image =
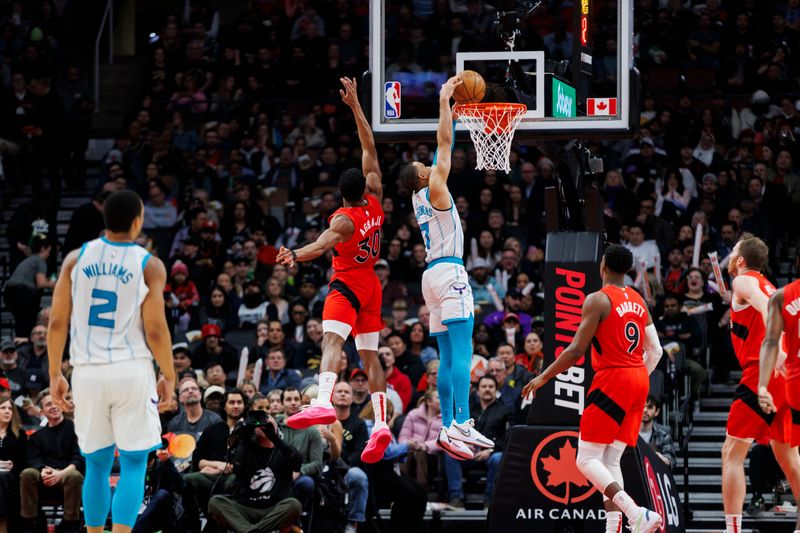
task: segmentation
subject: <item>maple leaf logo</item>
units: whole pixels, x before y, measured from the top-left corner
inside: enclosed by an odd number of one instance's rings
[[[597,490],[579,470],[576,463],[577,449],[574,443],[578,441],[578,433],[574,431],[561,431],[552,434],[544,438],[535,449],[531,459],[531,474],[534,484],[539,491],[550,500],[565,505],[577,503],[585,500],[592,496]]]
[[[565,499],[569,501],[570,484],[573,484],[579,487],[585,487],[590,485],[586,478],[579,470],[576,463],[576,455],[577,451],[568,439],[563,446],[558,450],[558,458],[552,456],[541,458],[544,469],[549,473],[546,485],[550,487],[557,487],[562,484],[566,484],[566,494]]]
[[[596,106],[598,110],[604,111],[607,107],[607,103],[606,105],[605,101],[600,101]]]

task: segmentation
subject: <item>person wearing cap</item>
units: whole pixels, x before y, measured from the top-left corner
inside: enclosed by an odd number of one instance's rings
[[[167,431],[174,433],[188,433],[192,435],[197,439],[208,427],[217,422],[221,421],[220,416],[215,412],[203,408],[201,402],[201,391],[197,382],[192,379],[184,379],[179,386],[179,402],[182,408],[180,413],[169,421],[167,427]]]
[[[504,301],[504,309],[496,311],[486,316],[483,322],[492,330],[492,334],[496,336],[498,335],[505,341],[505,335],[500,335],[501,331],[494,331],[501,327],[508,314],[514,314],[521,327],[521,333],[523,337],[530,332],[532,318],[530,314],[520,311],[520,306],[523,295],[521,290],[516,287],[512,287],[506,294]],[[501,339],[494,339],[497,342]]]
[[[18,367],[18,357],[16,345],[10,338],[4,338],[0,343],[0,376],[4,377],[8,380],[9,388],[13,397],[18,396],[24,392],[25,383],[27,383],[28,373],[24,370]]]
[[[219,412],[222,399],[225,393],[225,389],[224,386],[213,384],[208,387],[203,394],[203,402],[205,405],[205,409],[214,412]],[[219,368],[219,364],[212,363],[209,367],[211,369],[213,365]]]
[[[19,347],[18,352],[19,359],[18,364],[19,367],[26,370],[36,369],[46,372],[49,364],[47,353],[47,326],[39,324],[33,327],[30,334],[30,342]]]
[[[170,258],[177,257],[182,253],[184,246],[183,241],[192,236],[200,238],[200,231],[202,226],[209,218],[205,208],[199,206],[190,208],[186,215],[187,222],[175,235],[169,256]]]
[[[216,324],[205,324],[201,329],[202,341],[194,350],[191,357],[193,366],[200,369],[204,368],[212,362],[220,363],[226,375],[230,373],[238,370],[239,362],[239,355],[235,347],[223,339],[221,327]]]
[[[494,279],[490,272],[492,266],[488,260],[480,257],[472,261],[469,276],[469,284],[472,290],[475,305],[480,306],[495,306],[495,295],[499,302],[505,295],[506,289]]]
[[[170,272],[170,277],[171,283],[166,289],[174,294],[178,301],[175,307],[179,315],[178,331],[187,331],[193,313],[196,312],[196,308],[199,304],[200,298],[199,293],[195,284],[189,277],[189,270],[186,264],[179,260],[172,265]]]
[[[368,379],[367,373],[362,368],[355,368],[350,373],[348,381],[352,388],[352,393],[353,401],[352,408],[354,412],[359,413],[364,409],[370,401],[370,397]],[[379,348],[379,356],[381,356],[381,348]]]

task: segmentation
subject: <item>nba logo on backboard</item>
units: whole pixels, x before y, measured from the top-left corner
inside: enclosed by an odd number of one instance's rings
[[[384,95],[385,99],[384,112],[384,117],[387,119],[396,119],[401,117],[401,86],[400,82],[394,81],[389,81],[385,83]]]

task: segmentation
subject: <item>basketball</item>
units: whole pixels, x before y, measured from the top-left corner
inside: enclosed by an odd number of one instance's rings
[[[484,80],[480,74],[471,70],[466,70],[461,73],[463,83],[455,88],[453,97],[458,104],[472,103],[477,103],[482,101],[485,95],[486,87]]]

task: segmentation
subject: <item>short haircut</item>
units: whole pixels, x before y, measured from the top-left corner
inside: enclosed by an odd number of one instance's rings
[[[282,403],[285,399],[286,394],[292,392],[297,392],[300,396],[302,399],[302,393],[298,388],[294,387],[286,387],[281,393],[281,401]]]
[[[218,361],[210,361],[206,366],[204,370],[207,372],[212,368],[217,367],[217,366],[222,367],[224,372],[224,368],[222,364]]]
[[[658,397],[652,394],[648,394],[647,398],[646,399],[646,405],[651,403],[655,406],[657,410],[661,410],[662,406],[662,403]]]
[[[495,386],[495,388],[498,388],[498,383],[496,379],[492,376],[490,374],[486,374],[480,378],[479,377],[478,386],[480,386],[481,381],[488,380],[492,382]]]
[[[353,168],[344,171],[341,175],[339,181],[339,188],[343,198],[347,201],[352,203],[360,200],[363,198],[366,185],[366,178],[360,170]]]
[[[631,270],[633,263],[633,255],[624,245],[614,244],[605,249],[604,258],[606,267],[613,272],[620,274],[624,274]]]
[[[739,251],[741,256],[749,268],[760,271],[768,264],[768,260],[769,250],[767,246],[761,239],[750,234],[743,234],[739,242]]]
[[[418,175],[418,171],[416,167],[413,163],[408,163],[402,167],[399,173],[399,180],[403,187],[403,188],[412,193],[415,191],[419,179]]]
[[[640,229],[644,234],[645,230],[644,232],[644,226],[638,222],[633,222],[635,223],[631,223],[628,228],[630,230],[629,231],[636,228]]]
[[[495,351],[495,353],[499,353],[499,349],[506,347],[510,347],[513,353],[515,351],[515,347],[511,344],[507,342],[501,342],[497,347]]]
[[[285,352],[282,348],[276,347],[274,347],[269,349],[267,353],[267,357],[272,354],[275,353],[280,353],[282,357],[286,360],[286,356]]]
[[[39,253],[42,249],[51,247],[51,244],[46,235],[40,234],[36,234],[31,238],[31,242],[30,247],[33,254]]]
[[[142,214],[142,201],[140,197],[136,192],[129,190],[123,190],[114,193],[108,197],[103,206],[106,230],[117,233],[124,233],[130,231],[134,221],[138,217]]]

